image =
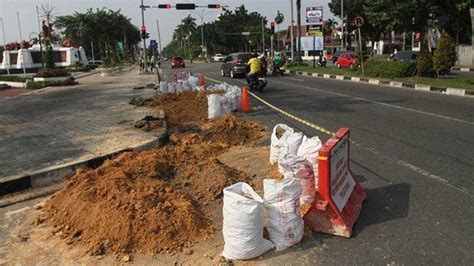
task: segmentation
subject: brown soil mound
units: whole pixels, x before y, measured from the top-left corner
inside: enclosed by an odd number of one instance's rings
[[[203,124],[202,127],[204,140],[209,141],[228,144],[229,145],[242,145],[250,143],[258,139],[263,137],[263,128],[257,123],[238,119],[232,115],[227,115],[220,118],[208,122]]]
[[[144,152],[139,154],[125,153],[113,160],[108,160],[102,167],[76,175],[68,186],[53,196],[44,207],[44,218],[55,227],[55,231],[60,232],[63,237],[68,239],[68,243],[82,242],[90,254],[99,255],[109,251],[116,253],[125,253],[134,252],[154,254],[163,251],[178,251],[189,247],[196,241],[204,238],[210,234],[213,230],[204,214],[193,200],[187,195],[181,191],[177,190],[165,180],[172,178],[175,170],[158,154],[154,152]]]
[[[169,126],[173,127],[183,123],[199,121],[203,119],[207,119],[208,115],[208,109],[207,94],[202,92],[185,92],[178,94],[171,93],[163,94],[157,96],[157,100],[163,103],[164,111],[166,115],[166,121]]]

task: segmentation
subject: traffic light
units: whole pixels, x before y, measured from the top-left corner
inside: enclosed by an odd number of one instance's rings
[[[271,22],[271,34],[274,34],[275,32],[275,22]]]
[[[163,9],[170,9],[171,8],[171,4],[160,4],[159,3],[158,8]]]
[[[196,7],[196,5],[194,4],[176,4],[176,9],[179,10],[194,10]]]
[[[221,5],[219,4],[209,4],[208,7],[210,9],[220,9],[221,7]]]

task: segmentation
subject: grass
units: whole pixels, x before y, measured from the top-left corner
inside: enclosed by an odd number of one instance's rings
[[[0,81],[13,82],[26,82],[27,79],[25,77],[15,76],[0,76]]]
[[[445,79],[441,79],[422,77],[418,77],[396,78],[392,80],[398,81],[441,87],[457,88],[469,90],[474,90],[474,77],[449,77]],[[288,70],[297,71],[317,73],[327,74],[340,75],[355,77],[361,77],[374,78],[374,77],[363,75],[360,70],[339,69],[335,67],[328,67],[322,68],[320,67],[312,68],[312,66],[296,66],[292,67],[289,67]]]

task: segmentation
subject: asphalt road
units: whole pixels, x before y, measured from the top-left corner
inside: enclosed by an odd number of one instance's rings
[[[270,77],[268,87],[260,96],[272,104],[294,115],[333,131],[343,127],[350,127],[352,140],[356,143],[351,146],[351,167],[361,180],[368,196],[352,238],[347,239],[314,233],[314,239],[305,241],[296,248],[281,253],[264,256],[263,261],[275,264],[291,263],[344,264],[452,264],[473,265],[474,215],[474,158],[472,151],[474,144],[474,98],[451,96],[382,86],[298,76]],[[252,99],[254,110],[248,117],[260,121],[270,128],[279,123],[287,123],[308,135],[317,135],[325,141],[329,136],[287,118]],[[241,86],[245,80],[219,77],[219,63],[204,64],[196,63],[190,66],[193,73],[205,73],[206,77]]]

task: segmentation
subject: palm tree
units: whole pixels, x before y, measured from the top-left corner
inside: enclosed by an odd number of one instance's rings
[[[326,34],[330,34],[331,38],[332,49],[332,53],[334,53],[334,40],[333,33],[335,28],[338,23],[333,19],[328,19],[325,24],[323,30],[323,35],[326,36],[328,35]]]

